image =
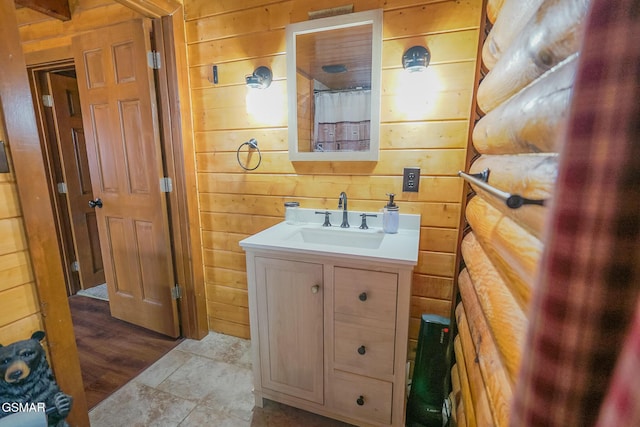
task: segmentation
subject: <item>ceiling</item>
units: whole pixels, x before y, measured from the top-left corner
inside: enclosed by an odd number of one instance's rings
[[[71,14],[68,0],[14,0],[15,2],[16,8],[26,7],[35,10],[44,14],[63,21],[71,20]]]

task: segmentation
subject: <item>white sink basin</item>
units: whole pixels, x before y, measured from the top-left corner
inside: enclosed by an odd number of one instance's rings
[[[343,215],[343,211],[330,211],[334,225],[330,227],[322,227],[323,219],[315,210],[299,208],[300,224],[293,225],[282,222],[240,241],[240,247],[268,251],[283,251],[310,254],[335,255],[356,260],[364,260],[383,263],[388,262],[417,265],[420,230],[420,215],[400,214],[399,231],[395,234],[385,234],[382,229],[382,214],[373,211],[367,221],[370,228],[363,230],[358,227],[362,219],[359,212],[349,212],[350,228],[342,228],[335,224]]]
[[[370,232],[363,230],[334,229],[336,228],[301,228],[290,236],[287,240],[293,242],[300,242],[325,245],[370,249],[375,249],[379,248],[385,236],[383,232]]]

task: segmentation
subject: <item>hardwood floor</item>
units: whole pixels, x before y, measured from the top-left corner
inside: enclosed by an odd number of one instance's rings
[[[69,298],[70,305],[86,396],[89,408],[92,408],[180,343],[181,339],[176,340],[111,317],[108,302],[82,296],[76,295]]]

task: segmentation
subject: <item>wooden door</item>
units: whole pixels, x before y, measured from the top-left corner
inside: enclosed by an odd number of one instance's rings
[[[88,155],[94,197],[101,199],[102,207],[95,207],[112,316],[173,337],[179,336],[177,308],[170,291],[174,285],[173,264],[165,194],[161,192],[160,180],[164,176],[157,119],[157,110],[152,70],[147,65],[146,55],[150,42],[148,21],[136,20],[85,33],[72,39],[82,106]]]
[[[47,77],[50,93],[53,99],[53,110],[61,165],[63,170],[67,204],[70,220],[74,250],[79,269],[79,276],[82,290],[101,284],[105,282],[105,277],[100,246],[95,210],[89,206],[89,201],[93,199],[89,166],[86,148],[77,82],[75,78],[53,73],[47,73]]]
[[[323,266],[319,264],[256,257],[256,278],[262,384],[264,388],[322,404],[324,400],[323,381],[323,339]]]

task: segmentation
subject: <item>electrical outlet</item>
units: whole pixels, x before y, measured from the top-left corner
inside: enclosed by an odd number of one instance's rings
[[[403,175],[403,192],[418,192],[419,190],[420,172],[420,168],[411,167],[407,168],[404,168]]]

